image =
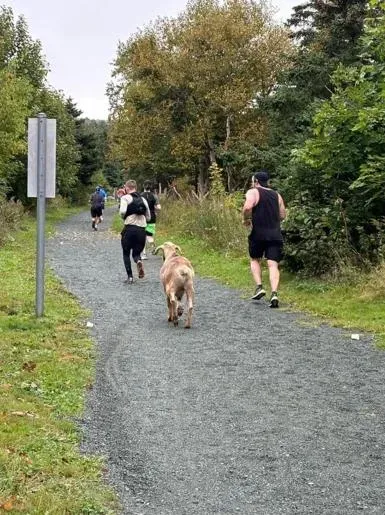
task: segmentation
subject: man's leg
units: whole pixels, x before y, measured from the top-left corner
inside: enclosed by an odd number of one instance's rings
[[[144,249],[146,241],[146,236],[145,229],[140,227],[135,227],[135,232],[133,233],[132,254],[134,262],[137,264],[138,274],[138,278],[143,278],[145,274],[143,264],[141,259],[141,255]]]
[[[282,242],[273,242],[269,244],[266,250],[266,254],[267,262],[269,273],[269,277],[271,289],[270,307],[274,308],[278,308],[279,304],[278,294],[278,290],[280,278],[279,263],[282,257]]]
[[[278,291],[280,276],[279,266],[278,262],[271,260],[268,259],[267,262],[269,273],[269,278],[272,292],[276,292]]]
[[[261,269],[260,260],[256,259],[251,259],[250,264],[251,272],[256,285],[261,285],[262,283],[262,274]]]
[[[253,239],[251,235],[249,237],[249,253],[251,261],[250,262],[251,273],[256,284],[256,288],[255,293],[251,296],[252,300],[259,300],[265,296],[267,292],[263,289],[262,282],[262,273],[261,268],[260,261],[263,255],[263,244]]]
[[[123,253],[123,260],[127,275],[127,281],[132,282],[133,277],[131,265],[131,260],[130,256],[132,248],[131,242],[132,238],[129,229],[125,228],[122,232],[122,238],[121,242]]]

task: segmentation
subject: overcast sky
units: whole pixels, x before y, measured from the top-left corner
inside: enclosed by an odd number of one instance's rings
[[[137,29],[159,16],[174,16],[185,8],[187,0],[21,0],[0,0],[0,5],[11,6],[16,15],[23,14],[27,21],[31,35],[40,40],[51,70],[48,79],[50,84],[57,89],[63,90],[66,96],[71,96],[86,117],[104,119],[108,113],[108,102],[105,94],[106,86],[111,76],[111,63],[116,55],[118,40],[126,41],[131,33],[135,33]],[[277,18],[281,21],[286,19],[290,13],[292,6],[300,4],[302,0],[272,0],[273,5],[277,7]]]

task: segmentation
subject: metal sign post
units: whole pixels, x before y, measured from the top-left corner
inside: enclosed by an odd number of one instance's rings
[[[37,166],[37,248],[36,271],[36,316],[39,317],[43,315],[44,311],[44,275],[45,253],[45,206],[46,202],[45,198],[46,188],[46,144],[47,122],[46,115],[41,112],[38,116],[38,148],[37,157],[38,161]]]
[[[41,317],[44,313],[44,283],[45,261],[45,219],[46,197],[55,197],[56,139],[56,120],[48,120],[44,113],[39,113],[36,119],[29,119],[28,128],[28,197],[37,197],[37,245],[36,268],[36,316]]]

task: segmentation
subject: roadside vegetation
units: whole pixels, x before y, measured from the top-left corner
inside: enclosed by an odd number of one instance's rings
[[[71,513],[76,514],[113,514],[117,505],[113,494],[103,483],[103,462],[99,458],[81,455],[79,449],[81,435],[79,427],[87,389],[92,388],[95,356],[94,348],[86,328],[87,314],[49,270],[46,278],[45,317],[35,318],[35,223],[31,217],[24,216],[22,226],[0,250],[2,285],[0,308],[0,511],[16,513],[45,514]],[[76,211],[63,208],[48,211],[47,232],[52,234],[54,222]]]

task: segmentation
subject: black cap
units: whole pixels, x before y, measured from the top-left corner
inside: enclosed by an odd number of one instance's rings
[[[254,179],[258,181],[259,184],[261,184],[261,186],[266,186],[269,180],[269,175],[265,170],[261,170],[254,174]]]

